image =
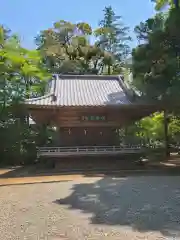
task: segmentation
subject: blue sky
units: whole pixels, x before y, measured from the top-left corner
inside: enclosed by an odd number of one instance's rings
[[[62,19],[70,21],[75,23],[81,21],[88,22],[95,29],[99,20],[104,16],[102,11],[105,6],[112,6],[117,15],[121,15],[125,23],[130,27],[131,31],[131,35],[134,39],[131,45],[133,46],[136,45],[136,41],[134,35],[132,34],[134,26],[138,24],[141,21],[145,20],[154,14],[153,5],[150,0],[93,0],[89,1],[77,0],[1,0],[1,10],[0,23],[8,27],[14,32],[20,35],[23,45],[28,48],[34,48],[34,38],[38,33],[41,30],[51,27],[54,22]]]

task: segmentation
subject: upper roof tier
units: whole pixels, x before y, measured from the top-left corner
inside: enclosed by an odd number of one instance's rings
[[[48,87],[47,94],[42,97],[29,99],[25,101],[25,103],[37,106],[90,106],[123,105],[128,105],[133,103],[134,96],[135,96],[132,90],[128,89],[121,76],[93,75],[55,75],[51,81],[49,82]]]

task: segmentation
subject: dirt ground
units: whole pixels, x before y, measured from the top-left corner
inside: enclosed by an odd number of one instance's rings
[[[0,240],[20,239],[33,240],[41,239],[50,240],[97,240],[101,239],[116,240],[122,240],[127,239],[131,240],[144,239],[152,240],[165,239],[180,239],[180,176],[133,176],[129,177],[83,177],[72,180],[67,180],[57,183],[52,183],[25,185],[0,186]]]

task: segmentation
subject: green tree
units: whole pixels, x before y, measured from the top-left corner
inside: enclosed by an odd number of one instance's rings
[[[178,22],[178,16],[176,10],[172,10],[167,18],[163,19],[162,16],[158,14],[154,19],[150,19],[136,28],[136,32],[138,28],[138,37],[144,38],[145,42],[141,44],[135,49],[134,49],[132,54],[133,58],[133,65],[134,83],[137,87],[142,93],[144,97],[151,101],[163,103],[166,108],[171,105],[178,100],[179,92],[180,88],[179,81],[179,52],[179,43],[178,41],[179,31],[174,24]],[[167,111],[164,111],[164,126],[165,134],[166,150],[168,146],[168,133],[167,135],[169,116],[167,115]]]
[[[117,68],[121,69],[122,61],[123,63],[130,52],[130,48],[128,44],[131,39],[129,35],[129,28],[123,24],[121,16],[116,15],[114,11],[111,6],[109,6],[104,8],[103,13],[104,11],[104,17],[99,23],[99,27],[95,32],[96,37],[99,37],[98,42],[102,50],[105,52],[103,64],[108,67],[108,74],[111,74],[112,71],[116,72]]]
[[[127,43],[130,39],[128,36],[128,28],[121,23],[119,15],[117,17],[110,6],[104,10],[105,14],[104,20],[100,21],[100,25],[98,29],[93,30],[89,24],[82,22],[76,24],[62,20],[58,22],[54,23],[53,27],[50,29],[42,31],[38,37],[37,35],[36,41],[38,48],[43,56],[45,65],[49,68],[49,71],[63,73],[71,72],[83,74],[84,73],[97,73],[101,74],[106,72],[104,67],[108,67],[107,73],[117,72],[119,73],[121,69],[121,63],[129,52],[129,47]],[[95,42],[91,45],[90,38],[95,36]]]
[[[179,8],[180,3],[179,0],[152,0],[152,2],[155,2],[155,9],[159,11],[160,10],[161,10],[166,6],[170,6],[171,8],[176,7],[174,8]]]
[[[55,23],[53,28],[41,32],[41,34],[36,38],[36,42],[44,58],[45,63],[49,68],[51,72],[67,73],[68,72],[80,73],[97,72],[98,70],[97,68],[99,63],[98,60],[102,58],[103,54],[98,44],[90,44],[90,39],[89,39],[92,34],[92,30],[90,26],[86,23],[80,22],[82,23],[75,24],[62,20]]]
[[[30,140],[32,144],[32,132],[29,127],[28,122],[28,118],[22,104],[25,98],[32,95],[39,95],[42,90],[44,85],[44,81],[47,76],[44,69],[41,66],[41,61],[39,55],[34,51],[29,51],[21,47],[20,43],[16,35],[10,35],[6,38],[6,33],[2,27],[0,29],[0,138],[4,140],[0,147],[1,161],[4,160],[7,162],[9,158],[13,162],[20,160],[21,153],[28,151],[27,147]]]

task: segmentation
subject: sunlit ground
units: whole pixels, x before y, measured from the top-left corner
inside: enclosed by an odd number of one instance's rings
[[[132,177],[117,178],[119,177],[79,178],[71,181],[65,180],[59,183],[53,183],[26,185],[17,185],[0,187],[0,239],[4,240],[15,239],[24,239],[31,240],[42,239],[55,240],[66,239],[70,240],[99,239],[114,239],[121,240],[128,239],[132,240],[137,239],[146,239],[150,240],[165,239],[173,239],[173,237],[180,237],[180,176],[136,176]]]

